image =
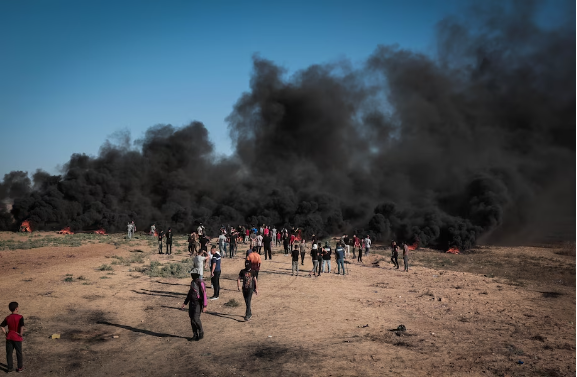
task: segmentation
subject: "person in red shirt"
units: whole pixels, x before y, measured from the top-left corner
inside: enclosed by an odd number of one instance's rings
[[[17,362],[17,372],[22,372],[23,368],[22,345],[24,329],[24,323],[23,316],[18,314],[19,306],[17,302],[11,302],[9,305],[9,310],[13,313],[6,317],[0,325],[6,336],[6,346],[7,364],[8,372],[13,371],[13,351],[16,350]]]

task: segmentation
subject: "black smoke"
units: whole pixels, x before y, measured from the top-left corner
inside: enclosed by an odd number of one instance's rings
[[[289,76],[283,68],[256,55],[249,91],[241,96],[227,119],[235,150],[231,157],[216,157],[205,126],[197,121],[180,129],[169,125],[153,126],[132,148],[129,140],[115,144],[107,141],[97,157],[74,154],[59,177],[37,171],[30,181],[25,173],[11,172],[0,186],[1,197],[13,200],[11,216],[2,209],[0,224],[5,230],[28,218],[37,229],[54,229],[70,226],[75,230],[102,227],[111,232],[124,230],[127,222],[134,219],[141,230],[154,222],[160,227],[187,233],[202,221],[213,232],[222,224],[270,224],[301,227],[308,234],[329,235],[355,231],[370,234],[385,241],[400,239],[440,248],[469,248],[479,240],[524,242],[529,237],[575,238],[575,19],[545,29],[536,23],[537,2],[517,2],[477,6],[467,18],[446,18],[438,24],[438,55],[433,57],[394,46],[379,46],[360,69],[345,61],[308,67]],[[569,16],[574,15],[574,4],[563,2]]]

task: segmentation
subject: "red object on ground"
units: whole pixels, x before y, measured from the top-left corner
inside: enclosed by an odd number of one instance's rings
[[[94,233],[97,234],[106,235],[106,231],[105,230],[101,228],[101,229],[95,231]]]
[[[31,233],[32,232],[30,224],[28,220],[24,220],[26,221],[23,221],[20,227],[20,231],[23,232],[27,232]]]
[[[70,227],[65,227],[65,228],[59,231],[58,234],[73,234],[75,233],[71,231]]]
[[[459,249],[455,248],[450,248],[447,252],[448,253],[457,254],[461,253],[459,251]]]

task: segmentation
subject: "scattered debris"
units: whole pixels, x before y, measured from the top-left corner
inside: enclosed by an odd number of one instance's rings
[[[60,339],[60,334],[52,334],[51,337],[51,339]]]
[[[359,325],[358,328],[366,328],[370,326],[367,324],[365,325]]]

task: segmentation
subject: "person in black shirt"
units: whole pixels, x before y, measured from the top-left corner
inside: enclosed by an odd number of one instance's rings
[[[172,235],[171,228],[169,228],[166,234],[166,245],[167,249],[166,254],[168,255],[172,253]]]
[[[322,242],[318,242],[317,245],[317,256],[318,270],[317,275],[319,278],[321,273],[323,261],[323,251],[321,243]]]
[[[164,233],[161,229],[158,233],[159,252],[159,254],[163,254],[162,241],[163,241]]]
[[[298,276],[299,269],[299,265],[298,264],[300,252],[298,246],[298,244],[293,244],[293,249],[291,253],[292,259],[292,276],[294,276],[296,270],[296,276]]]
[[[200,237],[201,251],[205,251],[208,252],[207,247],[208,244],[210,240],[206,235],[203,235],[201,236]]]
[[[251,269],[251,262],[247,260],[245,263],[245,269],[241,270],[238,277],[237,282],[237,287],[240,292],[241,289],[240,284],[242,278],[242,290],[244,299],[246,304],[245,321],[249,321],[252,317],[251,306],[251,302],[253,291],[255,295],[258,295],[257,288],[257,279],[254,275]]]
[[[271,249],[272,239],[270,235],[267,235],[263,237],[263,241],[264,249],[265,260],[270,259],[272,259],[272,251]]]
[[[331,260],[332,250],[327,240],[323,249],[322,260],[323,260],[322,265],[322,271],[325,272],[325,265],[329,265],[328,266],[327,272],[330,273],[331,267]]]
[[[290,242],[289,237],[287,233],[283,234],[283,240],[284,254],[287,255],[289,254],[289,244]]]
[[[313,268],[309,275],[310,276],[312,275],[317,276],[318,263],[318,259],[317,259],[319,251],[316,243],[312,243],[312,248],[310,253],[312,260],[313,264]]]
[[[398,256],[398,247],[396,243],[396,242],[393,241],[392,244],[392,255],[391,260],[393,263],[394,267],[396,267],[396,269],[399,269]]]
[[[235,256],[236,252],[236,239],[238,235],[237,235],[236,231],[233,230],[232,233],[229,233],[229,237],[228,242],[229,240],[229,257],[232,258]]]

